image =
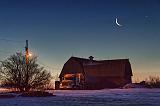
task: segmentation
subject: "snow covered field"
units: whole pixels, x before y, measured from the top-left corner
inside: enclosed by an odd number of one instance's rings
[[[56,96],[54,97],[18,97],[7,99],[0,99],[0,106],[87,106],[85,105],[90,106],[160,106],[160,89],[106,89],[104,90],[84,90],[86,91],[81,90],[75,91],[77,90],[68,90],[61,91],[59,90],[53,92]],[[54,91],[51,91],[48,92],[52,92]]]

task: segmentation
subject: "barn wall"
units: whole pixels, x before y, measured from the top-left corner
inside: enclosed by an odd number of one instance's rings
[[[86,79],[86,89],[96,89],[111,88],[115,88],[122,87],[126,84],[127,84],[128,81],[123,77],[89,77],[87,78]]]

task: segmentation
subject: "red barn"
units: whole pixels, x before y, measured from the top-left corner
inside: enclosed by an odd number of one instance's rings
[[[89,59],[80,58],[76,57],[72,57],[65,63],[61,72],[59,76],[60,80],[60,88],[63,89],[95,89],[112,88],[116,88],[123,87],[125,84],[132,83],[131,77],[132,75],[132,71],[129,59],[125,59],[107,60],[93,60],[93,57],[91,56],[90,55]]]

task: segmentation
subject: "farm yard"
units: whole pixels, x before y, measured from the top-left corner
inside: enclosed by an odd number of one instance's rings
[[[94,90],[63,90],[47,91],[57,96],[49,97],[22,97],[18,96],[13,98],[1,98],[0,101],[0,106],[87,106],[112,106],[138,106],[136,105],[143,106],[159,106],[160,104],[159,98],[160,96],[160,89],[153,89],[141,88],[138,88],[134,89],[114,89]]]

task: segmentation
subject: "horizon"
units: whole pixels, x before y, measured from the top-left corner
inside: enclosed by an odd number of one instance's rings
[[[25,40],[29,40],[29,50],[33,55],[38,56],[38,60],[39,64],[43,66],[48,70],[55,76],[59,74],[65,62],[72,56],[83,58],[88,58],[89,56],[93,56],[95,60],[108,60],[123,58],[121,59],[129,58],[132,67],[133,75],[133,81],[138,81],[144,80],[150,76],[160,76],[160,51],[159,47],[160,43],[160,14],[158,14],[160,9],[160,2],[157,0],[149,1],[151,0],[140,0],[142,1],[134,0],[130,1],[124,0],[120,1],[116,0],[80,0],[74,1],[70,0],[66,2],[67,1],[62,0],[58,1],[44,0],[35,1],[29,0],[17,0],[13,1],[9,0],[0,1],[0,11],[1,15],[0,20],[0,59],[1,61],[5,59],[11,55],[17,52],[25,52]]]

